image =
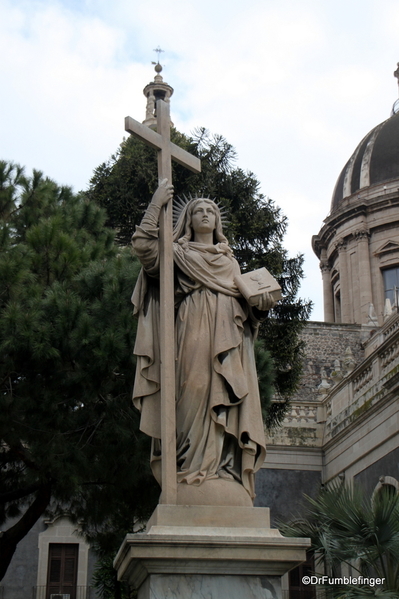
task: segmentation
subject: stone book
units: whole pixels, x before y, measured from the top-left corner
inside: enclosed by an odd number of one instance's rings
[[[256,305],[258,301],[258,297],[267,291],[276,302],[282,298],[281,288],[276,280],[265,267],[243,274],[234,277],[234,281],[239,290],[250,305]]]

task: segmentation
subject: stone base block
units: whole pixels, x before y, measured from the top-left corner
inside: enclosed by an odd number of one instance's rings
[[[241,484],[236,481],[219,478],[202,481],[200,486],[184,483],[177,484],[177,505],[187,506],[200,505],[223,506],[233,506],[252,507],[253,503],[248,493]]]
[[[279,599],[281,595],[281,582],[279,577],[272,577],[260,576],[256,577],[240,576],[182,575],[153,575],[148,577],[138,592],[138,599],[178,599],[182,598],[189,599]]]
[[[163,597],[174,599],[205,598],[232,599],[245,597],[249,599],[277,599],[281,596],[279,579],[285,573],[305,560],[310,543],[309,539],[285,538],[275,529],[270,529],[268,509],[236,506],[181,506],[159,505],[150,519],[145,533],[127,535],[114,562],[120,580],[125,580],[139,590],[139,599],[153,599]]]
[[[269,508],[261,508],[233,506],[185,505],[181,505],[177,506],[173,505],[159,504],[155,510],[147,524],[146,531],[153,534],[158,530],[158,527],[162,527],[160,530],[165,532],[165,527],[175,527],[175,534],[179,533],[182,534],[184,527],[199,534],[206,534],[206,529],[211,529],[214,535],[216,528],[235,529],[251,529],[251,532],[261,529],[265,535],[267,530],[272,535],[281,536],[279,531],[270,528],[270,512]]]

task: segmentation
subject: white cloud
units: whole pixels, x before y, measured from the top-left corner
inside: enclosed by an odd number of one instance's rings
[[[128,114],[141,121],[146,107],[142,89],[154,76],[150,64],[158,44],[166,51],[161,57],[165,79],[176,89],[172,101],[172,118],[179,129],[186,132],[201,124],[223,135],[238,149],[239,165],[256,173],[262,184],[262,191],[277,201],[290,221],[286,244],[292,254],[306,251],[305,295],[317,297],[321,319],[321,277],[310,247],[311,235],[317,233],[328,211],[335,179],[362,137],[389,114],[390,107],[397,96],[397,84],[391,75],[399,58],[397,47],[399,9],[393,0],[322,3],[318,0],[248,0],[245,4],[236,0],[204,0],[200,3],[183,0],[145,2],[138,0],[64,0],[0,0],[0,74],[4,91],[0,100],[0,132],[2,157],[40,169],[62,183],[70,183],[79,189],[86,185],[94,168],[115,151],[123,135],[123,118]]]
[[[92,169],[105,159],[115,150],[123,135],[123,119],[132,107],[142,112],[142,100],[139,94],[143,81],[148,76],[147,69],[138,64],[117,63],[117,57],[124,39],[122,33],[95,18],[77,15],[56,5],[41,5],[31,13],[25,13],[18,8],[3,5],[0,17],[1,54],[9,58],[0,64],[0,75],[7,84],[7,92],[1,100],[2,121],[1,126],[3,156],[46,171],[48,175],[68,184],[68,179],[78,187],[84,186],[90,177]]]

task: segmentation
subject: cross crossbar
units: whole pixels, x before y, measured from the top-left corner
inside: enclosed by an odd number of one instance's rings
[[[128,116],[125,119],[125,130],[143,141],[151,147],[157,150],[166,150],[168,145],[171,157],[175,161],[193,172],[198,173],[201,171],[201,163],[199,159],[182,148],[170,141],[165,144],[165,140],[155,131]]]

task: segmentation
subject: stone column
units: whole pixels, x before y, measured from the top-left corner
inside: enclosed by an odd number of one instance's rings
[[[346,241],[342,239],[337,242],[337,248],[339,255],[340,284],[341,313],[341,322],[346,323],[352,322],[351,313],[349,283],[346,248],[347,250]]]
[[[367,324],[370,303],[373,303],[371,277],[369,250],[369,231],[366,229],[361,229],[354,234],[357,240],[358,263],[359,273],[360,305],[360,324]]]
[[[331,272],[331,267],[326,259],[322,259],[320,262],[320,267],[322,275],[323,287],[324,311],[324,322],[335,322],[334,312],[333,291],[332,293],[331,278],[330,274]]]

